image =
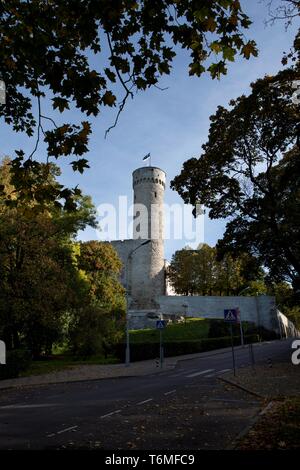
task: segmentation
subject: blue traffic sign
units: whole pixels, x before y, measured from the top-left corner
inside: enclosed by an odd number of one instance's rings
[[[229,322],[234,323],[238,321],[238,310],[236,309],[225,309],[224,312],[224,320],[225,322]]]
[[[156,323],[156,328],[159,329],[164,329],[166,326],[166,321],[164,320],[157,320]]]

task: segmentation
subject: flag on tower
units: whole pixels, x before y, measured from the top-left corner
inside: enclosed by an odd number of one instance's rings
[[[147,155],[143,157],[143,161],[150,159],[150,153],[147,154]]]

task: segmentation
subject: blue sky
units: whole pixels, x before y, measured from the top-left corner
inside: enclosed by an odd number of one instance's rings
[[[131,175],[133,170],[142,165],[142,157],[151,151],[153,165],[166,170],[168,183],[179,173],[185,159],[201,154],[201,145],[207,140],[209,125],[209,116],[214,113],[218,105],[227,105],[229,100],[249,91],[249,84],[261,76],[274,74],[280,69],[283,52],[289,50],[296,32],[296,23],[286,31],[283,23],[278,23],[272,26],[265,26],[264,21],[267,16],[266,4],[258,0],[246,0],[241,2],[254,24],[246,34],[248,38],[256,40],[259,50],[259,56],[248,61],[239,59],[229,66],[228,74],[219,81],[210,79],[207,75],[197,79],[189,77],[187,68],[189,58],[185,51],[180,51],[175,60],[171,75],[164,78],[160,85],[169,89],[161,91],[156,88],[137,94],[133,100],[129,100],[116,128],[104,139],[105,130],[114,122],[116,109],[105,109],[93,122],[93,134],[90,141],[88,157],[91,168],[82,175],[73,172],[67,163],[62,164],[63,173],[61,180],[65,185],[73,187],[78,184],[82,188],[84,193],[91,195],[96,206],[102,203],[117,204],[119,195],[127,195],[130,201],[132,197]],[[0,136],[1,142],[0,156],[13,154],[13,149],[22,148],[29,152],[35,144],[22,134],[14,134],[1,122]],[[204,241],[213,246],[224,231],[226,220],[210,221],[206,216],[205,223]],[[170,240],[165,242],[165,256],[169,260],[175,250],[185,246],[186,240]],[[167,204],[182,203],[178,195],[169,189],[167,184],[165,199]],[[95,230],[89,228],[79,235],[81,240],[98,239]],[[83,119],[72,110],[66,116],[63,121]],[[42,145],[39,150],[41,157],[44,149]],[[47,115],[53,115],[50,110]]]

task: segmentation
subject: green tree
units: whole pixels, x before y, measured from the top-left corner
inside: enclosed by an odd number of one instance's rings
[[[28,191],[34,192],[24,175],[29,168],[36,168],[39,159],[34,159],[37,154],[39,142],[43,139],[47,146],[48,157],[57,158],[72,155],[71,165],[75,171],[83,172],[88,166],[88,160],[83,156],[87,152],[91,125],[85,118],[91,115],[98,116],[101,108],[118,106],[116,122],[129,97],[133,97],[134,93],[157,85],[161,76],[170,73],[177,46],[186,49],[190,54],[189,74],[199,76],[206,71],[215,79],[226,73],[226,64],[234,59],[238,54],[247,59],[257,53],[254,41],[245,39],[245,31],[252,22],[243,12],[239,0],[203,0],[197,3],[186,0],[151,1],[147,0],[118,0],[111,2],[104,0],[89,0],[82,2],[74,0],[32,1],[14,0],[2,0],[0,4],[1,78],[6,83],[7,95],[6,105],[0,105],[0,114],[8,125],[16,132],[24,132],[30,137],[35,135],[36,142],[31,153],[26,155],[19,149],[13,169],[19,188],[18,197],[28,197]],[[53,119],[57,113],[62,113],[74,106],[84,115],[82,123],[56,123]],[[59,194],[51,193],[52,198],[71,200],[75,190],[60,189]],[[54,114],[48,117],[46,97],[51,97]],[[100,65],[94,68],[91,63]]]
[[[239,257],[235,258],[228,254],[224,256],[221,260],[218,260],[217,251],[215,247],[211,247],[206,244],[200,244],[197,250],[192,250],[188,248],[177,251],[173,256],[168,271],[168,276],[170,283],[177,294],[192,295],[236,295],[243,289],[249,285],[255,279],[260,279],[262,274],[260,268],[257,264],[250,261],[251,256],[243,254]]]
[[[216,249],[206,244],[203,244],[198,247],[196,254],[194,265],[192,271],[192,275],[195,276],[195,290],[198,295],[213,295],[215,290],[217,272]]]
[[[276,281],[285,280],[291,281],[297,290],[299,283],[300,270],[299,189],[299,131],[299,105],[292,99],[294,92],[293,83],[299,76],[299,61],[293,67],[283,71],[274,76],[267,76],[251,85],[252,90],[249,96],[242,96],[230,102],[230,110],[219,106],[215,115],[211,117],[211,123],[208,141],[203,147],[203,154],[198,158],[193,158],[184,163],[183,171],[171,183],[172,188],[178,191],[185,201],[192,204],[199,202],[210,209],[209,216],[213,219],[230,217],[223,239],[218,243],[218,251],[224,253],[229,252],[236,255],[242,252],[248,252],[268,268],[269,278]]]
[[[69,338],[69,343],[72,350],[76,355],[89,356],[93,354],[100,353],[108,354],[111,345],[119,340],[122,336],[124,331],[125,315],[125,301],[124,290],[119,281],[119,276],[122,264],[114,248],[108,243],[93,241],[81,243],[78,245],[80,252],[78,259],[78,263],[79,269],[83,272],[89,287],[89,296],[88,303],[74,310],[70,321]]]
[[[195,291],[195,278],[194,273],[192,268],[193,260],[197,255],[194,250],[186,249],[176,251],[173,256],[167,272],[168,278],[171,285],[174,289],[177,294],[186,295],[193,295]]]
[[[238,258],[234,259],[230,254],[226,254],[221,261],[218,262],[216,269],[215,291],[222,295],[236,295],[241,289],[245,283],[245,279],[242,276],[242,260]]]
[[[60,207],[52,206],[36,211],[36,206],[31,200],[25,205],[17,204],[16,189],[11,183],[9,169],[11,162],[7,159],[0,168],[0,181],[5,188],[10,187],[11,200],[12,204],[7,205],[0,196],[0,315],[1,333],[9,349],[24,345],[31,349],[35,357],[42,353],[51,351],[52,344],[61,338],[65,320],[65,314],[68,309],[77,307],[79,302],[85,302],[88,295],[88,286],[86,281],[81,275],[77,267],[76,251],[72,238],[79,228],[95,223],[94,210],[87,198],[78,197],[78,209],[71,214]],[[49,177],[51,185],[55,185],[56,168],[52,166],[52,171]]]

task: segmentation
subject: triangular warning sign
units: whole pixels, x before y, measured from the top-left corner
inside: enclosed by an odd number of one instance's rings
[[[230,310],[229,310],[227,314],[227,319],[230,320],[235,320],[235,316],[233,312]]]

